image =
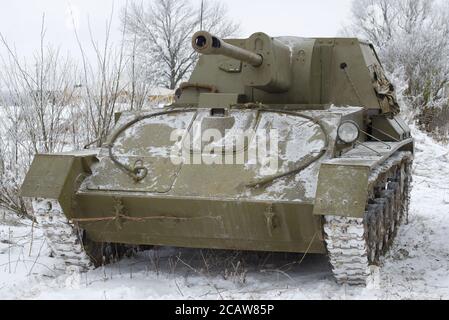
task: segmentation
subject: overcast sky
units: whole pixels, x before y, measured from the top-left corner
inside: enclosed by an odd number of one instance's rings
[[[114,26],[114,39],[119,40],[119,25],[117,15],[126,0],[1,0],[0,11],[0,31],[9,42],[15,45],[17,50],[22,57],[29,56],[39,45],[39,36],[42,16],[45,12],[46,30],[46,37],[47,41],[59,47],[64,51],[70,51],[76,56],[79,51],[74,37],[72,13],[76,21],[77,29],[85,46],[89,46],[88,18],[90,22],[96,39],[104,39],[105,24],[110,15],[113,3],[115,7]],[[274,36],[286,35],[309,36],[335,36],[343,23],[347,21],[349,16],[351,0],[220,0],[226,3],[231,16],[241,23],[242,36],[247,36],[258,31],[262,31]],[[199,4],[201,0],[193,0]]]

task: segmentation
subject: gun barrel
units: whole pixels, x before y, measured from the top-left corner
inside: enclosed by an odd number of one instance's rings
[[[208,32],[204,31],[198,31],[193,37],[192,41],[192,45],[195,51],[201,54],[210,55],[221,55],[238,60],[245,62],[255,67],[261,66],[263,62],[263,57],[260,55],[252,52],[230,44],[213,35]]]

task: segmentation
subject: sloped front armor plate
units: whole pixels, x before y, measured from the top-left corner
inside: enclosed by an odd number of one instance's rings
[[[100,162],[93,169],[93,174],[85,180],[81,190],[90,191],[103,191],[155,193],[186,197],[217,197],[229,199],[243,199],[248,198],[266,201],[286,201],[309,202],[314,199],[316,188],[316,182],[321,161],[329,157],[333,150],[332,145],[335,140],[336,130],[343,116],[360,113],[360,108],[332,108],[328,111],[302,111],[304,115],[320,120],[326,129],[330,144],[327,155],[298,174],[288,174],[304,162],[309,156],[318,154],[325,145],[325,134],[315,122],[295,114],[288,114],[278,111],[230,110],[224,119],[224,125],[221,129],[226,130],[226,138],[217,143],[219,145],[238,132],[252,129],[256,136],[266,136],[270,130],[275,130],[278,137],[278,155],[270,154],[267,162],[248,157],[248,151],[258,147],[253,135],[242,149],[232,144],[229,151],[234,151],[235,159],[244,159],[244,163],[227,163],[221,154],[210,155],[200,152],[203,158],[221,158],[220,163],[196,164],[185,160],[184,154],[192,155],[190,145],[187,149],[185,142],[176,144],[171,138],[174,129],[192,133],[192,127],[196,127],[196,121],[201,122],[206,118],[209,122],[202,123],[206,128],[210,121],[207,115],[211,109],[201,109],[160,116],[140,121],[123,132],[114,143],[113,153],[120,162],[132,167],[139,159],[148,171],[147,177],[140,182],[135,182],[132,177],[113,163],[108,154],[108,149],[104,148],[99,155]],[[252,182],[265,179],[285,173],[285,177],[274,181],[265,188],[254,188],[248,187]],[[171,154],[181,146],[184,164],[173,163]],[[136,118],[136,114],[123,114],[116,128],[119,128]],[[275,172],[271,171],[272,159],[277,163]],[[267,146],[271,149],[272,141]]]
[[[103,149],[99,157],[101,161],[94,168],[92,176],[86,182],[86,188],[90,190],[113,191],[126,191],[141,192],[164,193],[170,191],[181,166],[173,163],[170,159],[170,153],[175,143],[176,142],[170,141],[171,135],[174,130],[187,130],[190,126],[194,119],[195,114],[191,112],[186,113],[160,116],[154,118],[150,118],[137,123],[124,132],[117,140],[114,145],[113,152],[120,162],[129,166],[133,166],[136,162],[140,161],[143,166],[148,169],[148,176],[142,181],[136,183],[129,175],[114,164],[108,155],[108,149]],[[123,115],[116,127],[122,126],[133,119],[133,115]]]

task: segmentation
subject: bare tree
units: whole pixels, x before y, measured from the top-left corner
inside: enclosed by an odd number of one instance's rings
[[[227,16],[226,6],[217,2],[206,2],[202,14],[200,8],[194,7],[189,0],[153,0],[151,1],[140,2],[135,1],[131,3],[128,9],[124,9],[122,13],[122,24],[126,26],[126,33],[128,41],[135,44],[136,61],[141,69],[145,70],[146,77],[151,80],[157,79],[156,84],[174,90],[178,84],[188,76],[197,60],[197,56],[191,48],[191,37],[195,31],[199,30],[201,23],[203,28],[223,37],[231,36],[238,31],[239,26],[231,21]]]
[[[138,43],[137,35],[134,35],[132,42],[131,50],[129,50],[129,61],[127,66],[129,79],[130,100],[129,102],[130,106],[130,110],[139,110],[143,109],[148,101],[148,97],[150,90],[154,83],[154,79],[146,75],[141,69],[141,64],[139,63],[139,59],[137,55]]]
[[[346,33],[367,39],[376,46],[387,70],[390,74],[401,73],[407,84],[404,94],[413,113],[420,118],[425,117],[428,110],[435,109],[447,108],[447,98],[444,94],[444,90],[449,83],[449,25],[449,12],[447,3],[431,0],[354,0],[352,9],[353,23],[347,28]]]
[[[395,6],[391,0],[354,0],[352,6],[352,14],[353,22],[349,28],[348,32],[361,36],[371,41],[376,47],[381,48],[385,47],[388,42],[392,40],[396,17],[396,10]]]
[[[2,58],[4,72],[2,74],[3,85],[7,90],[14,103],[12,110],[5,108],[7,117],[19,117],[26,131],[26,140],[31,144],[33,152],[54,152],[64,149],[64,141],[61,137],[67,133],[65,125],[67,120],[64,113],[74,92],[74,79],[73,75],[76,71],[76,67],[70,58],[62,57],[59,50],[45,44],[45,28],[43,19],[41,35],[41,43],[39,51],[35,55],[31,65],[21,62],[17,54],[7,42],[4,36],[0,34],[1,42],[8,52],[7,58]]]
[[[127,95],[126,89],[128,85],[124,77],[127,61],[124,49],[124,38],[126,26],[126,21],[123,26],[121,46],[115,47],[111,40],[111,34],[114,11],[114,6],[112,6],[109,19],[106,24],[106,28],[104,36],[104,41],[101,45],[96,39],[91,28],[90,21],[88,21],[90,36],[91,46],[95,54],[95,58],[93,62],[89,61],[86,55],[84,47],[79,38],[76,28],[74,28],[76,37],[82,57],[82,82],[79,86],[83,92],[82,114],[82,118],[86,120],[84,131],[87,135],[87,140],[99,147],[104,143],[111,129],[114,122],[114,116],[117,111],[121,110],[119,104],[121,95]]]
[[[0,32],[0,43],[6,50],[6,55],[1,57],[0,87],[5,88],[7,98],[3,100],[0,121],[0,131],[2,138],[2,148],[0,154],[1,169],[0,174],[0,207],[24,214],[25,207],[22,200],[18,195],[19,186],[30,163],[35,153],[48,153],[62,151],[70,145],[69,114],[69,106],[73,96],[75,84],[74,77],[76,66],[69,57],[63,57],[58,49],[53,48],[45,43],[45,16],[43,16],[40,37],[40,46],[29,63],[23,62],[4,36]]]

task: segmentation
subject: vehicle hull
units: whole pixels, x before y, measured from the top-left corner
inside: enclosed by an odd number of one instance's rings
[[[325,253],[322,231],[322,217],[313,215],[313,205],[309,203],[266,202],[260,201],[240,201],[213,199],[181,198],[98,193],[82,193],[77,196],[77,216],[73,220],[78,222],[94,241],[119,243],[218,249],[247,250],[261,251]],[[121,211],[117,217],[118,206]]]

